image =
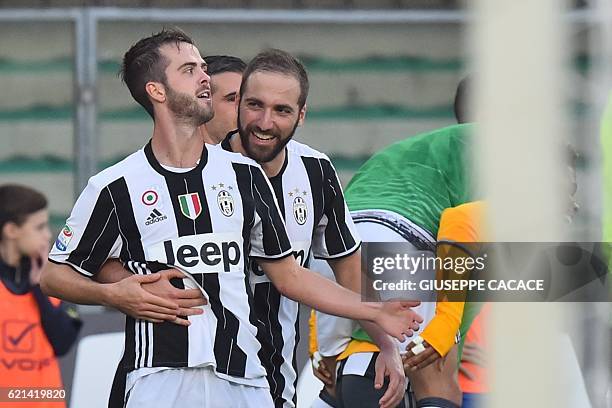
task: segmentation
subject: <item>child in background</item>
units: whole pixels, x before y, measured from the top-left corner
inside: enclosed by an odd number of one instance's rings
[[[57,357],[66,354],[77,337],[81,324],[74,311],[68,310],[58,299],[46,297],[39,288],[40,271],[47,260],[51,235],[48,224],[47,199],[40,193],[27,187],[18,185],[1,185],[0,191],[0,387],[9,387],[16,390],[33,387],[42,389],[63,388]],[[19,402],[20,408],[37,407],[65,407],[65,402]],[[69,240],[71,232],[64,230],[59,236]],[[55,245],[64,245],[59,238]]]

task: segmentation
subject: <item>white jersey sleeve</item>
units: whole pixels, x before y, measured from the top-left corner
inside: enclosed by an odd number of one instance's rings
[[[89,277],[94,276],[108,258],[118,257],[121,250],[122,244],[115,205],[113,201],[112,184],[101,187],[96,186],[94,182],[90,180],[75,204],[65,226],[60,232],[49,254],[49,260],[53,262],[67,264],[80,273]]]

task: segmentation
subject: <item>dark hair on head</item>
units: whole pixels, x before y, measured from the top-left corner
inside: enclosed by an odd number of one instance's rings
[[[249,62],[243,74],[240,91],[240,96],[242,97],[249,77],[256,72],[267,72],[283,74],[294,77],[300,83],[300,95],[298,99],[298,104],[301,109],[305,104],[308,95],[309,87],[309,82],[307,73],[303,64],[296,58],[287,52],[276,49],[269,49],[259,53]]]
[[[204,59],[207,65],[207,72],[209,76],[210,76],[227,72],[231,72],[235,73],[242,74],[246,68],[246,63],[241,59],[237,57],[231,56],[221,55],[205,56]]]
[[[160,32],[149,37],[141,39],[128,50],[124,56],[120,73],[120,77],[127,86],[132,96],[139,104],[143,106],[150,116],[154,118],[153,106],[146,91],[145,86],[148,82],[157,82],[166,83],[166,79],[165,70],[169,63],[169,61],[161,55],[159,48],[167,44],[175,44],[178,48],[181,43],[195,44],[194,42],[188,35],[178,28],[164,29]]]
[[[471,100],[472,78],[470,74],[461,80],[458,85],[457,88],[454,101],[454,111],[455,117],[458,123],[465,123],[473,121],[473,118],[470,117],[470,106]]]
[[[47,208],[47,200],[43,194],[31,188],[25,186],[13,184],[0,185],[0,241],[2,237],[1,234],[5,224],[11,222],[20,225],[24,222],[28,216],[36,212]]]

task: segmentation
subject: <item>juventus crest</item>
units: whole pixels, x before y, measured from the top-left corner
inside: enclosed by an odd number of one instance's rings
[[[223,215],[229,217],[234,214],[234,201],[232,196],[229,192],[225,190],[221,190],[217,196],[217,201],[220,209]]]
[[[300,225],[304,225],[307,219],[307,205],[303,197],[299,196],[296,196],[293,202],[293,211],[296,222]]]

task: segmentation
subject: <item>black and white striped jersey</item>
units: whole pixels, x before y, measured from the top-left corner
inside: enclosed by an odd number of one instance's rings
[[[216,146],[205,145],[198,166],[186,172],[173,172],[163,167],[155,158],[150,144],[92,178],[78,200],[50,255],[50,261],[68,264],[83,275],[94,276],[109,257],[134,262],[133,270],[151,274],[174,264],[190,276],[176,282],[179,287],[201,287],[209,301],[202,315],[190,316],[191,326],[185,327],[170,323],[155,324],[127,317],[123,365],[129,370],[146,367],[190,367],[212,365],[220,377],[247,385],[267,386],[264,369],[258,356],[261,346],[256,337],[259,324],[252,307],[252,294],[247,271],[250,257],[276,259],[291,255],[292,249],[271,186],[260,167],[253,161],[238,154],[228,152]]]
[[[326,259],[340,258],[356,251],[361,245],[344,199],[342,189],[335,170],[328,156],[292,139],[287,145],[285,162],[279,174],[270,179],[297,261],[307,267],[311,256]],[[297,378],[295,351],[299,339],[298,316],[298,303],[281,295],[258,266],[255,259],[250,264],[250,278],[254,294],[257,317],[263,322],[265,329],[258,337],[262,344],[260,358],[266,367],[268,380],[276,407],[294,407]],[[231,151],[229,136],[222,143],[223,148]]]

